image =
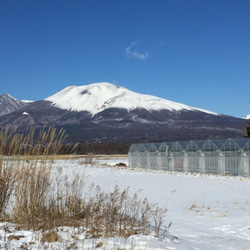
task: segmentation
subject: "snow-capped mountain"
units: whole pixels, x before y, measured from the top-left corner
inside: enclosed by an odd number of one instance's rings
[[[242,118],[245,119],[250,120],[250,114],[245,116]]]
[[[67,87],[55,94],[45,99],[45,100],[50,101],[56,106],[62,109],[70,110],[75,111],[87,111],[93,115],[103,111],[110,108],[120,108],[125,109],[129,111],[137,109],[145,109],[149,111],[165,110],[176,111],[184,110],[195,111],[200,111],[205,112],[211,114],[217,115],[216,113],[209,111],[191,107],[180,103],[174,102],[157,97],[156,96],[140,94],[119,86],[105,82],[100,83],[94,83],[89,85],[81,86],[71,86]]]
[[[8,94],[2,94],[4,95],[0,95],[0,116],[11,113],[19,109],[24,106],[24,104],[23,102],[16,99],[10,95]]]
[[[95,83],[90,85],[80,86],[70,86],[43,100],[27,103],[22,102],[5,95],[1,96],[0,101],[0,128],[9,125],[13,127],[18,126],[20,130],[26,130],[27,126],[33,126],[36,128],[41,128],[46,124],[65,129],[71,142],[89,143],[94,142],[130,143],[156,141],[167,141],[215,138],[238,137],[244,135],[244,126],[246,120],[216,113],[163,99],[155,96],[139,94],[122,87],[107,83]]]

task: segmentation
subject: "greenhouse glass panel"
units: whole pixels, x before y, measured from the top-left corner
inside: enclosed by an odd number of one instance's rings
[[[171,170],[174,171],[183,172],[184,170],[184,156],[185,158],[184,152],[180,152],[176,151],[171,153]]]
[[[182,146],[180,142],[174,142],[171,147],[171,150],[169,150],[173,153],[174,152],[184,152],[184,147],[182,147],[186,145],[182,143]]]
[[[233,141],[238,144],[241,149],[243,149],[246,144],[248,143],[250,138],[234,138],[231,140],[235,140]]]
[[[183,142],[182,145],[178,142],[174,142],[172,146],[170,152],[171,152],[170,155],[172,160],[171,165],[171,170],[174,171],[183,172],[184,168],[184,153]]]
[[[148,157],[148,165],[149,165],[151,169],[158,169],[158,151],[154,143],[149,143],[151,144],[147,145]]]
[[[187,145],[189,142],[190,141],[177,141],[178,143],[183,149],[184,150]]]
[[[162,143],[161,143],[160,147],[158,149],[159,154],[163,156],[166,156],[169,149],[169,145],[168,145],[164,142]]]
[[[200,158],[201,154],[199,146],[193,141],[189,141],[186,146],[185,149],[184,166],[184,171],[187,172],[200,172]]]
[[[224,144],[227,139],[211,139],[219,149],[220,149],[223,144]]]
[[[207,140],[206,140],[201,149],[202,153],[203,158],[204,156],[204,165],[201,172],[214,174],[218,174],[219,156],[219,150],[213,140],[209,139]]]
[[[129,166],[136,166],[138,167],[140,163],[140,152],[138,150],[139,146],[138,144],[135,144],[131,145],[131,146],[128,153],[128,160]]]
[[[147,168],[149,167],[148,162],[148,152],[145,146],[146,145],[140,144],[138,150],[138,151],[140,155],[139,160],[139,165],[137,165],[141,168]]]
[[[182,141],[157,143],[135,144],[131,145],[128,153],[129,155],[129,164],[134,167],[147,168],[171,171],[186,172],[195,172],[217,174],[238,176],[236,175],[246,176],[250,176],[250,138],[230,138],[228,139],[214,139],[204,140]]]
[[[191,140],[191,141],[188,142],[185,148],[185,151],[188,152],[196,152],[200,151],[200,149],[196,142]]]
[[[168,145],[165,143],[161,143],[161,144],[158,150],[158,154],[159,168],[161,170],[170,170],[170,158],[169,145]]]
[[[218,146],[217,146],[213,140],[209,139],[205,141],[204,142],[201,148],[202,152],[214,152],[219,150]]]
[[[244,146],[242,148],[244,152],[250,152],[250,138],[246,140]]]
[[[235,176],[239,175],[239,169],[241,158],[241,149],[237,143],[233,139],[229,138],[230,139],[227,139],[220,149],[222,154],[222,157],[224,157],[225,167],[225,172],[223,172],[227,175],[230,175]]]

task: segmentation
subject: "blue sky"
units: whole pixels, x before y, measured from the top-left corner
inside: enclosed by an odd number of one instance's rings
[[[228,115],[240,117],[250,113],[250,0],[244,0],[70,0],[0,0],[0,94],[8,93],[18,99],[41,100],[53,94],[70,85],[83,85],[103,81],[114,83],[136,92],[158,96],[170,100]]]

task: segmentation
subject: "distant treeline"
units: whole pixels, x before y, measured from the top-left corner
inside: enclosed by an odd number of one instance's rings
[[[94,143],[90,144],[86,144],[70,145],[62,145],[60,151],[57,153],[60,154],[72,154],[72,153],[80,155],[81,154],[86,154],[84,155],[91,154],[127,154],[131,144],[125,144],[107,143]]]
[[[85,144],[71,145],[69,144],[65,145],[61,145],[59,150],[55,153],[61,155],[68,154],[121,154],[127,154],[130,146],[130,144],[123,144],[101,143],[94,143],[92,144]],[[9,153],[11,145],[7,144],[3,145],[2,146],[0,142],[1,151],[0,149],[0,154],[5,155],[9,155]],[[40,145],[31,146],[34,148],[39,147],[39,150],[34,151],[38,153],[32,153],[34,154],[43,155],[45,151],[46,147]],[[27,150],[24,149],[17,152],[19,153],[14,153],[10,155],[25,155]],[[54,154],[54,152],[48,152],[48,155],[53,154]]]
[[[91,144],[79,144],[75,149],[75,153],[78,154],[127,154],[130,146],[132,144],[125,144],[107,143],[95,143]]]
[[[55,127],[51,126],[47,127],[45,126],[39,130],[34,128],[30,128],[25,131],[18,131],[17,128],[13,129],[8,126],[4,128],[0,128],[0,156],[3,155],[13,156],[16,155],[47,155],[70,154],[127,154],[131,143],[88,143],[75,143],[68,139],[66,133],[65,135],[65,130],[61,129],[58,131]]]

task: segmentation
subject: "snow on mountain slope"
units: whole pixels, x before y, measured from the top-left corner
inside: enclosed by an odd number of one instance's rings
[[[243,119],[250,119],[250,114],[245,116],[244,115]]]
[[[160,98],[155,96],[140,94],[129,90],[123,87],[118,86],[110,83],[104,82],[99,83],[93,83],[88,85],[80,86],[71,86],[67,87],[55,94],[45,99],[45,100],[50,101],[56,106],[62,109],[70,110],[75,111],[87,111],[94,115],[108,108],[123,108],[129,110],[140,108],[146,109],[150,111],[155,110],[159,110],[166,109],[171,111],[188,110],[194,110],[205,112],[210,114],[219,115],[213,112],[188,106],[180,103],[174,102]]]

